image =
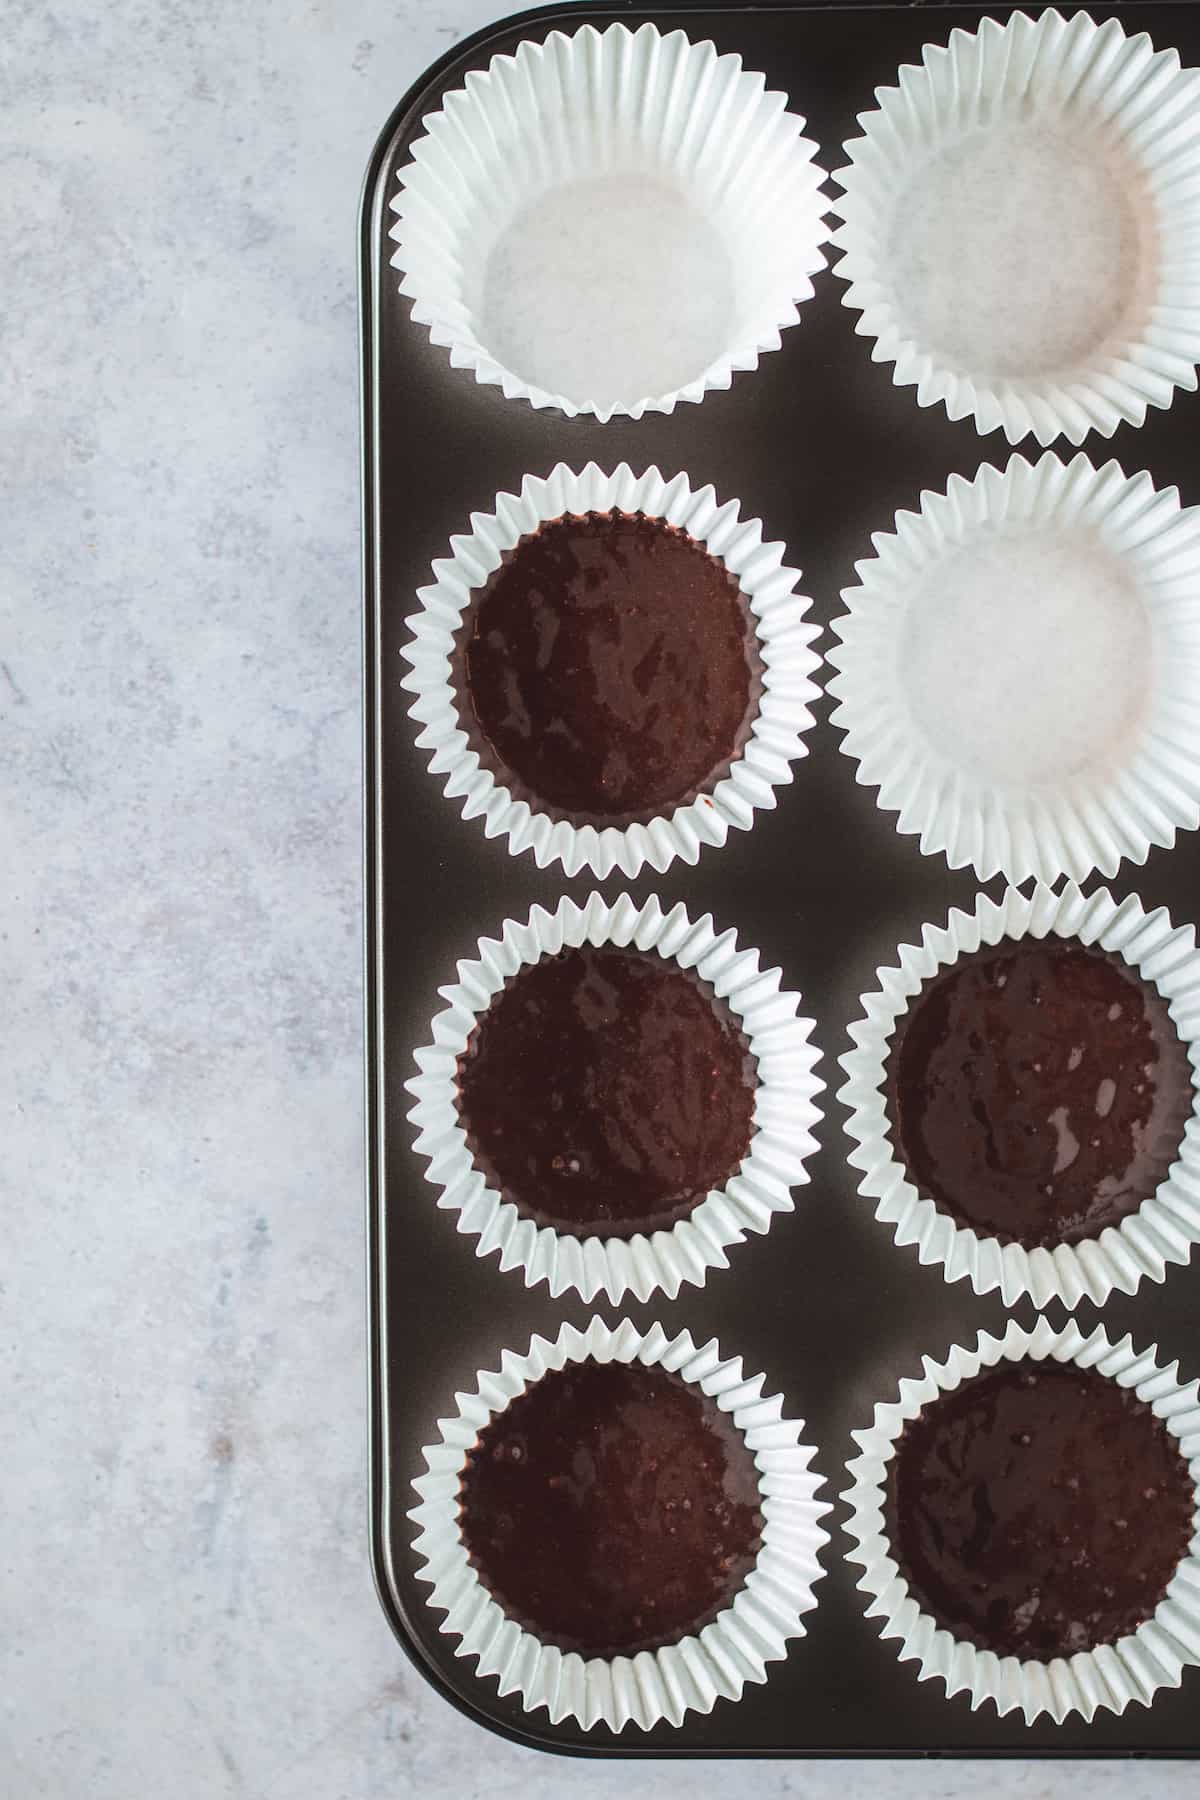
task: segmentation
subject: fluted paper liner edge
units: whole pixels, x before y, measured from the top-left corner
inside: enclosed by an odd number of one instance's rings
[[[1062,436],[1076,446],[1092,431],[1109,438],[1122,423],[1141,426],[1149,407],[1167,407],[1178,389],[1195,390],[1200,349],[1200,282],[1193,247],[1200,216],[1200,71],[1182,68],[1175,50],[1156,51],[1145,31],[1129,37],[1115,18],[1097,26],[1085,12],[1064,17],[1051,8],[1034,19],[1017,12],[1004,25],[985,17],[977,32],[952,31],[948,46],[925,45],[921,65],[898,70],[898,85],[876,89],[877,108],[858,116],[862,134],[843,146],[848,161],[832,178],[843,194],[831,202],[836,275],[848,283],[842,302],[860,315],[855,332],[873,340],[872,360],[891,364],[895,386],[915,386],[919,406],[944,405],[951,420],[972,418],[980,434],[1001,428],[1011,444],[1032,435],[1044,447]],[[888,284],[888,236],[910,178],[938,151],[1000,123],[1057,126],[1069,136],[1082,122],[1126,145],[1154,210],[1155,269],[1152,298],[1136,328],[1061,373],[1005,378],[951,364],[913,334]]]
[[[974,1711],[990,1701],[1001,1716],[1016,1711],[1030,1724],[1045,1714],[1058,1724],[1076,1713],[1089,1722],[1103,1708],[1120,1714],[1133,1702],[1149,1705],[1158,1690],[1179,1686],[1184,1668],[1200,1661],[1200,1391],[1196,1382],[1181,1386],[1176,1365],[1160,1366],[1156,1348],[1136,1351],[1129,1336],[1114,1345],[1099,1326],[1088,1336],[1073,1322],[1058,1331],[1041,1318],[1031,1331],[1011,1322],[1001,1338],[982,1332],[973,1348],[955,1347],[943,1364],[925,1357],[921,1378],[901,1380],[898,1400],[876,1405],[872,1426],[852,1434],[860,1452],[846,1465],[851,1484],[840,1497],[851,1514],[846,1530],[856,1545],[848,1559],[864,1569],[857,1588],[869,1597],[867,1617],[883,1620],[881,1638],[899,1640],[896,1653],[902,1662],[916,1661],[918,1679],[941,1681],[949,1698],[965,1692]],[[1111,1645],[1046,1662],[995,1655],[956,1638],[920,1609],[900,1571],[884,1529],[884,1491],[888,1467],[901,1431],[929,1402],[985,1369],[1027,1357],[1095,1369],[1137,1393],[1176,1439],[1198,1493],[1191,1543],[1153,1617]]]
[[[587,1730],[601,1723],[617,1734],[631,1724],[645,1731],[664,1721],[677,1726],[688,1712],[708,1713],[721,1698],[737,1701],[746,1684],[766,1681],[769,1663],[787,1656],[789,1643],[804,1633],[804,1616],[816,1605],[812,1587],[822,1573],[819,1554],[829,1535],[818,1522],[830,1507],[815,1497],[824,1480],[809,1467],[815,1452],[801,1441],[803,1424],[785,1419],[780,1395],[764,1396],[764,1376],[745,1377],[740,1358],[723,1358],[715,1338],[698,1348],[686,1330],[671,1338],[658,1322],[641,1331],[626,1319],[613,1327],[594,1317],[584,1331],[566,1323],[552,1342],[535,1335],[525,1355],[506,1350],[496,1371],[480,1373],[474,1393],[456,1395],[457,1413],[439,1421],[439,1438],[422,1452],[428,1471],[413,1481],[421,1501],[409,1514],[417,1528],[418,1579],[430,1585],[429,1605],[444,1614],[440,1629],[458,1640],[456,1655],[477,1660],[477,1675],[497,1680],[500,1695],[518,1694],[525,1711],[548,1710],[552,1724],[572,1718]],[[765,1523],[756,1563],[732,1603],[698,1634],[635,1657],[589,1658],[545,1645],[506,1616],[470,1568],[457,1516],[460,1479],[467,1454],[489,1419],[546,1372],[589,1359],[660,1366],[701,1389],[731,1418],[755,1458]]]
[[[419,726],[417,741],[448,798],[460,802],[464,819],[481,819],[486,837],[505,839],[512,855],[531,851],[539,867],[560,863],[569,877],[586,870],[601,880],[617,869],[631,880],[647,865],[662,874],[676,858],[695,865],[704,846],[723,846],[731,829],[749,830],[756,812],[776,806],[776,789],[792,781],[792,763],[805,756],[820,658],[812,646],[820,631],[808,618],[810,601],[798,593],[799,571],[784,564],[784,544],[764,541],[761,521],[741,519],[738,501],[719,502],[711,485],[694,489],[685,474],[666,479],[653,467],[637,477],[626,463],[607,474],[591,462],[578,473],[560,462],[546,478],[526,475],[519,494],[500,493],[491,513],[471,515],[471,533],[451,539],[451,556],[433,563],[434,583],[417,591],[421,609],[407,620],[411,637],[400,653],[410,666],[400,685],[414,697],[409,713]],[[480,762],[462,725],[451,665],[455,637],[474,593],[483,586],[506,552],[548,519],[592,511],[644,512],[684,531],[725,564],[747,601],[763,664],[762,691],[747,741],[723,778],[690,802],[643,824],[601,827],[573,824],[518,798]]]
[[[728,1268],[728,1251],[751,1233],[766,1233],[777,1214],[793,1211],[792,1187],[808,1181],[805,1164],[815,1149],[821,1089],[811,1020],[799,1016],[800,997],[783,989],[781,971],[761,968],[757,951],[740,947],[734,930],[717,931],[709,914],[693,922],[681,903],[665,912],[655,895],[638,906],[625,894],[610,902],[594,893],[581,905],[564,896],[553,913],[535,905],[524,922],[507,920],[498,938],[480,940],[476,958],[459,963],[457,981],[439,991],[446,1005],[433,1021],[429,1043],[415,1054],[419,1073],[406,1084],[416,1103],[408,1115],[439,1207],[457,1213],[457,1230],[476,1237],[477,1256],[498,1255],[501,1270],[519,1269],[528,1288],[545,1281],[554,1296],[573,1290],[589,1301],[603,1293],[614,1305],[628,1293],[643,1301],[659,1291],[673,1298],[684,1283],[703,1284],[711,1270]],[[479,1015],[519,968],[582,943],[630,946],[696,972],[729,1008],[749,1041],[757,1076],[750,1146],[736,1173],[670,1229],[624,1239],[573,1236],[536,1223],[489,1185],[473,1161],[457,1106],[456,1069]]]

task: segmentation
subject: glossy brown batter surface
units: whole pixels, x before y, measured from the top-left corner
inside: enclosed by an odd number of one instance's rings
[[[745,745],[761,693],[761,665],[751,613],[734,577],[694,539],[663,521],[637,514],[595,512],[552,520],[521,540],[470,603],[458,636],[453,670],[468,738],[485,768],[528,804],[582,824],[625,825],[667,813],[715,786]]]
[[[489,1422],[468,1457],[461,1484],[460,1528],[472,1565],[506,1614],[545,1643],[595,1656],[636,1655],[700,1630],[732,1601],[754,1563],[761,1540],[760,1492],[753,1459],[735,1425],[698,1390],[660,1368],[587,1362],[549,1373]]]
[[[1026,938],[964,956],[924,984],[899,1024],[888,1059],[885,1092],[898,1158],[919,1190],[961,1225],[1031,1248],[1080,1241],[1120,1222],[1154,1192],[1177,1156],[1193,1098],[1188,1057],[1160,994],[1118,958],[1068,940]]]
[[[702,979],[655,955],[613,946],[582,946],[520,969],[481,1017],[458,1064],[459,1114],[475,1164],[493,1187],[538,1223],[580,1236],[627,1236],[670,1227],[735,1174],[750,1144],[755,1094],[755,1063],[735,1017]]]
[[[1107,1377],[1075,1367],[1025,1361],[986,1371],[930,1404],[904,1430],[889,1468],[884,1519],[897,1561],[920,1606],[954,1635],[982,1649],[1043,1661],[1116,1641],[1153,1614],[1190,1542],[1196,1494],[1178,1444],[1148,1406]]]

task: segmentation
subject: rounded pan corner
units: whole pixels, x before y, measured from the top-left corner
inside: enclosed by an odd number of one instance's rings
[[[407,120],[441,84],[444,77],[453,67],[511,33],[514,28],[537,27],[558,20],[612,12],[618,18],[622,9],[593,5],[590,0],[550,0],[550,3],[516,10],[454,42],[422,71],[391,110],[372,146],[361,185],[359,211],[360,231],[368,234],[377,180],[391,145]]]
[[[575,1759],[597,1759],[638,1756],[636,1749],[612,1745],[565,1742],[542,1736],[533,1729],[524,1729],[491,1713],[484,1704],[453,1683],[431,1662],[410,1625],[391,1578],[390,1547],[376,1505],[372,1504],[370,1526],[370,1567],[377,1599],[394,1636],[419,1674],[438,1694],[473,1724],[506,1741],[544,1754]]]

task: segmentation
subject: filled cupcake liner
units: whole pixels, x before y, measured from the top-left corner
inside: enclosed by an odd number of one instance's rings
[[[847,1078],[837,1097],[850,1110],[846,1128],[855,1146],[847,1160],[861,1175],[858,1192],[875,1202],[875,1217],[892,1228],[896,1244],[915,1248],[921,1264],[941,1266],[948,1281],[967,1280],[978,1295],[998,1289],[1006,1305],[1028,1295],[1039,1309],[1055,1298],[1071,1309],[1085,1298],[1101,1305],[1114,1290],[1132,1294],[1144,1279],[1162,1282],[1169,1266],[1187,1263],[1200,1234],[1200,962],[1194,926],[1176,927],[1163,907],[1147,913],[1134,896],[1119,902],[1104,888],[1086,896],[1072,883],[1059,894],[1039,885],[1027,896],[1010,888],[998,902],[981,895],[973,913],[951,910],[945,926],[925,925],[919,945],[901,945],[898,966],[877,970],[878,988],[860,1001],[865,1015],[849,1027],[854,1049],[839,1059]],[[1005,940],[1053,936],[1099,947],[1117,956],[1163,995],[1192,1069],[1193,1103],[1177,1156],[1153,1195],[1119,1224],[1079,1243],[1031,1250],[961,1226],[920,1193],[897,1154],[885,1105],[886,1065],[894,1030],[925,981],[964,955]]]
[[[876,789],[879,808],[897,814],[898,831],[919,836],[921,852],[945,855],[951,869],[971,865],[983,881],[1000,874],[1017,885],[1030,878],[1052,883],[1064,875],[1081,882],[1094,870],[1111,877],[1124,859],[1141,865],[1153,846],[1171,847],[1177,832],[1200,824],[1200,632],[1196,604],[1200,574],[1200,507],[1182,507],[1176,488],[1157,490],[1144,471],[1128,479],[1115,461],[1096,469],[1082,453],[1066,464],[1049,452],[1032,465],[1018,454],[1000,471],[986,463],[971,482],[954,475],[945,494],[922,493],[920,513],[898,512],[892,533],[873,535],[874,557],[855,565],[860,585],[842,592],[848,611],[832,623],[840,643],[827,654],[837,673],[827,685],[837,704],[830,718],[846,734],[841,749],[858,763],[857,782]],[[986,557],[1005,543],[1055,542],[1063,555],[1101,555],[1132,584],[1144,614],[1148,670],[1137,722],[1118,749],[1050,779],[1001,779],[973,770],[931,740],[901,677],[901,651],[913,608],[939,568],[977,548]]]
[[[1074,1322],[1057,1331],[1041,1318],[1030,1331],[1010,1322],[1002,1339],[982,1332],[974,1348],[955,1347],[943,1364],[924,1358],[922,1378],[901,1380],[898,1401],[876,1405],[872,1426],[852,1434],[861,1452],[846,1465],[851,1484],[841,1497],[852,1513],[846,1530],[856,1544],[848,1559],[864,1568],[857,1588],[871,1597],[866,1616],[883,1620],[882,1639],[899,1639],[898,1659],[918,1662],[918,1680],[934,1678],[944,1683],[947,1698],[966,1692],[973,1711],[990,1701],[1001,1716],[1018,1710],[1030,1724],[1046,1713],[1058,1724],[1074,1713],[1089,1721],[1103,1708],[1120,1714],[1132,1702],[1149,1705],[1158,1689],[1180,1686],[1183,1668],[1200,1662],[1200,1388],[1178,1382],[1178,1364],[1159,1365],[1156,1347],[1138,1352],[1128,1336],[1114,1345],[1099,1326],[1087,1337]],[[1153,1617],[1115,1643],[1045,1663],[982,1651],[944,1629],[919,1607],[901,1573],[885,1530],[884,1503],[888,1466],[903,1428],[935,1398],[998,1363],[1028,1359],[1070,1363],[1096,1370],[1136,1392],[1176,1439],[1198,1493],[1193,1538]]]
[[[1145,32],[1128,38],[1115,18],[1097,26],[1085,12],[1065,18],[1050,9],[1034,20],[1019,12],[1002,25],[985,18],[976,34],[955,29],[947,47],[925,46],[921,67],[901,67],[898,86],[876,90],[877,109],[859,116],[863,134],[844,146],[848,164],[832,178],[844,191],[830,209],[841,222],[830,241],[842,253],[835,272],[848,283],[842,302],[861,314],[855,331],[874,340],[872,360],[892,364],[896,386],[915,386],[920,406],[944,404],[950,419],[972,418],[981,434],[1000,428],[1012,444],[1032,434],[1043,446],[1061,436],[1078,445],[1091,430],[1109,438],[1121,423],[1143,424],[1148,407],[1168,407],[1177,388],[1195,390],[1200,349],[1200,71],[1182,69],[1175,50],[1156,51]],[[967,368],[928,342],[897,284],[890,248],[910,205],[910,185],[934,156],[992,131],[1014,127],[1053,132],[1069,142],[1117,149],[1128,158],[1154,262],[1142,317],[1112,331],[1092,351],[1050,374],[998,376],[985,367]]]
[[[761,354],[779,349],[781,331],[799,320],[798,304],[812,296],[811,276],[825,266],[824,172],[815,163],[816,146],[804,137],[804,120],[786,110],[786,96],[766,91],[764,76],[745,71],[740,57],[646,23],[634,31],[616,23],[601,32],[589,24],[570,36],[552,30],[543,42],[523,41],[513,55],[498,55],[426,117],[393,199],[393,265],[403,272],[400,290],[435,345],[449,349],[451,365],[472,370],[478,383],[498,385],[507,398],[599,419],[672,411],[680,400],[699,401],[708,390],[729,388],[734,372],[754,369]],[[712,230],[728,255],[734,286],[731,316],[720,352],[688,380],[627,402],[551,391],[503,364],[489,347],[473,291],[493,244],[524,209],[569,183],[612,175],[647,176],[680,193]],[[569,332],[571,320],[549,318],[546,332]]]
[[[477,1660],[477,1675],[498,1680],[500,1695],[518,1694],[526,1711],[548,1710],[552,1724],[572,1718],[587,1730],[601,1723],[618,1734],[630,1723],[646,1731],[662,1721],[678,1726],[689,1711],[709,1713],[719,1698],[738,1700],[746,1684],[766,1681],[769,1663],[787,1656],[789,1641],[804,1634],[803,1616],[816,1605],[812,1587],[822,1573],[819,1554],[829,1535],[818,1522],[831,1508],[815,1497],[825,1481],[809,1467],[815,1451],[801,1442],[802,1422],[785,1420],[780,1395],[763,1396],[764,1376],[745,1377],[740,1358],[723,1358],[715,1338],[698,1348],[686,1330],[671,1338],[658,1322],[641,1331],[626,1319],[613,1327],[594,1317],[584,1331],[565,1323],[552,1343],[535,1335],[525,1355],[504,1351],[498,1371],[479,1373],[476,1392],[456,1395],[457,1413],[439,1422],[439,1439],[422,1452],[428,1472],[413,1481],[421,1502],[408,1514],[418,1527],[414,1548],[423,1563],[417,1578],[431,1585],[428,1604],[446,1615],[439,1629],[459,1639],[455,1654]],[[545,1644],[505,1615],[471,1568],[459,1525],[459,1489],[466,1457],[489,1420],[548,1371],[588,1360],[660,1366],[698,1388],[728,1414],[755,1458],[765,1523],[756,1563],[732,1603],[701,1631],[655,1651],[606,1659],[566,1653]]]
[[[780,970],[760,968],[758,952],[739,948],[735,931],[717,932],[709,915],[693,923],[681,903],[664,912],[656,896],[638,906],[625,894],[610,903],[594,892],[582,906],[564,897],[553,914],[536,905],[525,922],[506,921],[499,939],[481,939],[477,959],[458,964],[458,982],[439,990],[447,1006],[433,1019],[430,1044],[415,1053],[420,1073],[406,1084],[416,1103],[408,1115],[440,1208],[458,1213],[457,1230],[477,1238],[476,1255],[498,1254],[501,1270],[520,1269],[528,1288],[545,1281],[554,1297],[573,1290],[589,1301],[602,1291],[614,1305],[629,1293],[644,1301],[658,1291],[674,1298],[683,1283],[703,1284],[710,1270],[728,1267],[727,1251],[751,1233],[766,1233],[776,1214],[793,1210],[791,1188],[808,1180],[804,1162],[816,1149],[817,1097],[824,1085],[814,1071],[820,1054],[811,1041],[812,1021],[798,1017],[799,996],[782,990]],[[518,969],[581,944],[631,946],[697,972],[736,1017],[756,1060],[757,1080],[750,1146],[736,1174],[672,1228],[626,1238],[576,1237],[536,1223],[490,1186],[474,1164],[457,1106],[457,1066],[480,1015]]]
[[[774,808],[776,788],[791,781],[791,763],[805,754],[820,658],[811,646],[820,629],[808,621],[809,600],[798,593],[799,571],[784,565],[785,545],[764,541],[761,521],[742,519],[737,501],[719,502],[711,486],[694,489],[684,474],[666,480],[655,467],[636,477],[626,463],[607,474],[591,462],[578,474],[560,462],[546,478],[525,476],[519,495],[499,494],[492,513],[471,515],[471,533],[451,539],[451,556],[433,563],[434,583],[418,591],[421,610],[407,621],[413,637],[401,653],[412,667],[400,684],[415,697],[409,711],[420,727],[417,746],[429,753],[429,772],[442,779],[447,797],[460,801],[465,819],[480,818],[487,838],[504,837],[512,855],[531,850],[539,868],[559,862],[569,877],[588,869],[599,880],[618,869],[632,880],[646,864],[661,873],[677,858],[694,865],[704,845],[723,846],[731,828],[750,829],[756,810]],[[577,825],[519,799],[481,763],[462,724],[451,664],[455,638],[474,592],[480,589],[522,537],[561,515],[612,510],[646,513],[683,530],[723,562],[748,602],[763,665],[762,692],[747,741],[725,776],[693,800],[646,823],[616,826]]]

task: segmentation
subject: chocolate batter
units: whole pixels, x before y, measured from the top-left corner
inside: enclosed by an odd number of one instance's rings
[[[472,1566],[506,1614],[547,1644],[593,1656],[634,1655],[699,1631],[732,1601],[754,1563],[761,1541],[760,1491],[752,1455],[731,1420],[700,1392],[660,1367],[588,1362],[550,1372],[490,1421],[469,1454],[461,1483],[460,1525]]]
[[[754,1059],[733,1015],[699,976],[653,954],[613,946],[571,948],[518,971],[481,1017],[458,1064],[459,1113],[472,1156],[488,1183],[538,1223],[580,1236],[625,1237],[672,1226],[736,1172],[750,1144],[756,1080]]]
[[[898,1155],[916,1186],[959,1224],[1030,1248],[1078,1242],[1118,1223],[1154,1192],[1177,1156],[1193,1098],[1187,1054],[1160,994],[1117,957],[1069,940],[1025,938],[966,955],[925,983],[898,1028],[887,1064],[886,1099]]]
[[[1148,1406],[1108,1377],[1072,1366],[1026,1361],[986,1371],[930,1404],[905,1427],[889,1468],[884,1519],[896,1559],[919,1605],[954,1635],[983,1649],[1042,1662],[1113,1642],[1153,1614],[1190,1542],[1196,1494],[1178,1444]]]
[[[520,541],[473,599],[458,634],[453,672],[468,740],[487,770],[534,809],[601,826],[646,822],[713,789],[747,741],[761,693],[761,661],[748,604],[722,563],[683,531],[643,514],[591,513],[554,519]]]

